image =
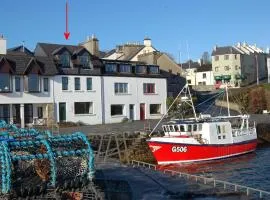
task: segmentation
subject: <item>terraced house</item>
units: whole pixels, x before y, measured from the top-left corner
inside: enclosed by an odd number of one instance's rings
[[[255,45],[250,45],[246,43],[239,43],[234,46],[227,46],[221,47],[215,46],[212,55],[212,67],[214,79],[217,86],[223,86],[227,84],[233,87],[239,87],[242,85],[246,85],[258,81],[267,77],[267,54],[263,50],[259,48]]]
[[[76,122],[80,121],[86,124],[97,124],[121,122],[124,118],[138,120],[160,118],[166,111],[166,96],[167,92],[166,79],[160,72],[158,65],[147,65],[143,63],[127,61],[121,61],[103,60],[99,58],[91,53],[92,44],[97,44],[90,39],[82,45],[68,45],[41,43],[37,44],[33,53],[24,46],[17,47],[7,50],[6,45],[6,39],[0,38],[0,110],[0,118],[18,125],[22,127],[36,125],[34,124],[46,125],[57,122],[65,122],[69,121]]]

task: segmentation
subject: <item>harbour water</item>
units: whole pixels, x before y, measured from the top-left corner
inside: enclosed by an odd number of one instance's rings
[[[174,165],[166,166],[165,168],[173,169],[173,170],[185,172],[192,174],[199,174],[225,181],[247,186],[266,191],[270,191],[270,159],[269,161],[270,153],[270,145],[265,145],[263,146],[259,146],[255,152],[244,155],[226,159],[208,162],[193,164],[178,165]]]

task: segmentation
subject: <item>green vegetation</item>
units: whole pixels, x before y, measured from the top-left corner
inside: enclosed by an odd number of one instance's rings
[[[233,89],[229,90],[229,101],[232,102],[237,103],[241,108],[242,112],[247,112],[251,114],[261,114],[263,110],[270,110],[270,84],[261,84],[261,85],[243,88]]]

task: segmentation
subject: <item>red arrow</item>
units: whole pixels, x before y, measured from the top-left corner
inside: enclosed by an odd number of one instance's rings
[[[70,32],[68,32],[68,2],[66,2],[66,32],[64,32],[65,39],[68,40],[70,35]]]

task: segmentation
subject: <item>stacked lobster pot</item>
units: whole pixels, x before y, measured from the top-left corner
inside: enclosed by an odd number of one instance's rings
[[[48,131],[40,132],[35,129],[20,129],[13,125],[7,124],[3,121],[0,121],[0,162],[1,168],[0,173],[0,188],[2,194],[16,193],[19,196],[37,195],[46,191],[47,188],[62,188],[63,190],[76,188],[87,185],[89,181],[93,179],[95,171],[94,168],[94,156],[91,145],[86,137],[83,133],[78,132],[67,135],[62,135],[54,136]]]

